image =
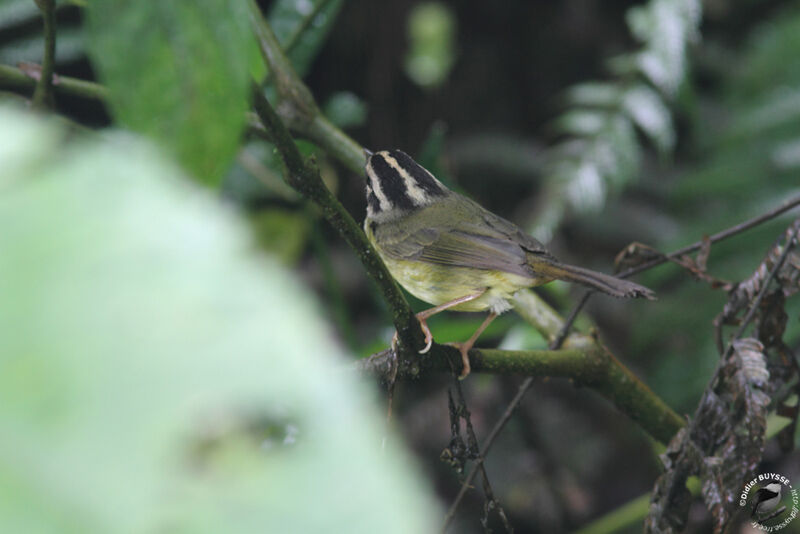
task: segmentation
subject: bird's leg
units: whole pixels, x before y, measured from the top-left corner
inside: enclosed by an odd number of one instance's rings
[[[463,365],[462,372],[459,378],[464,379],[470,372],[471,368],[468,353],[471,349],[479,337],[492,321],[496,318],[498,314],[492,311],[468,340],[462,343],[451,343],[451,345],[457,348],[461,354]]]
[[[436,314],[453,307],[476,299],[484,294],[488,288],[484,288],[478,292],[461,297],[444,303],[416,314],[416,317],[425,336],[426,345],[423,349],[419,350],[420,355],[428,352],[432,346],[433,340],[433,336],[426,322],[428,318]],[[391,343],[391,348],[395,351],[398,339],[398,334],[396,330]]]

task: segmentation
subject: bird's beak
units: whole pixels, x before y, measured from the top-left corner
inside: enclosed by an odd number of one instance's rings
[[[374,153],[368,149],[367,148],[363,148],[364,153],[367,158],[371,157]]]

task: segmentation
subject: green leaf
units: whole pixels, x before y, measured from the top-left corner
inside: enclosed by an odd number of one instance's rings
[[[0,307],[0,521],[0,532],[119,533],[135,532],[228,533],[326,532],[336,525],[355,533],[433,532],[439,520],[434,498],[394,436],[387,436],[383,415],[372,409],[378,403],[351,372],[344,372],[345,359],[320,315],[319,306],[291,274],[268,258],[257,255],[245,223],[213,194],[185,179],[180,170],[149,146],[127,135],[110,135],[102,139],[48,147],[49,159],[23,146],[12,154],[18,163],[2,176],[7,186],[0,197],[0,291],[6,304]],[[49,133],[44,139],[61,139],[61,131],[27,114],[0,106],[0,131]]]
[[[623,186],[634,179],[640,165],[641,149],[636,137],[631,121],[623,115],[617,115],[609,124],[607,132],[602,141],[594,144],[601,149],[595,149],[596,154],[594,158],[598,163],[607,182],[612,186],[621,190]]]
[[[657,92],[645,85],[640,84],[632,87],[624,94],[623,108],[630,118],[643,133],[648,136],[662,155],[671,152],[675,143],[675,135],[670,112]]]
[[[566,98],[569,104],[573,105],[608,108],[618,105],[622,97],[622,92],[620,88],[617,84],[605,82],[587,82],[571,86],[566,92]]]
[[[645,44],[645,48],[637,55],[638,66],[654,85],[666,94],[674,97],[685,76],[686,66],[686,48],[688,42],[696,39],[701,16],[701,3],[697,0],[652,0],[646,5],[629,9],[626,13],[628,25],[633,35]]]
[[[455,17],[450,8],[441,2],[424,2],[416,5],[409,14],[407,28],[409,47],[405,60],[405,71],[414,82],[423,87],[435,87],[441,85],[447,78],[455,61],[455,34],[456,24]]]
[[[577,109],[568,111],[559,117],[554,124],[554,128],[557,133],[564,133],[579,136],[594,136],[601,132],[607,125],[609,118],[609,114],[602,111],[583,109]]]
[[[367,107],[363,100],[351,92],[341,91],[331,95],[324,106],[324,114],[333,124],[341,128],[345,128],[361,126],[365,123],[367,116]]]
[[[343,0],[277,0],[273,5],[269,13],[268,20],[276,36],[284,49],[288,51],[288,57],[299,76],[304,76],[308,71],[334,25],[337,16],[343,4]]]
[[[89,9],[89,50],[102,80],[110,89],[112,111],[120,124],[149,136],[172,151],[200,182],[216,185],[236,152],[248,107],[250,77],[249,69],[256,50],[244,4],[219,0],[203,0],[164,2],[153,0],[97,0]]]

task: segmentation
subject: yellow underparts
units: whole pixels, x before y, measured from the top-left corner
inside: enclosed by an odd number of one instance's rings
[[[391,274],[409,293],[422,300],[434,305],[439,305],[472,294],[487,290],[479,298],[454,306],[451,310],[462,311],[479,311],[490,310],[499,314],[513,308],[510,299],[520,289],[536,286],[549,281],[525,277],[509,273],[463,267],[448,266],[416,261],[397,260],[384,257],[384,261]]]

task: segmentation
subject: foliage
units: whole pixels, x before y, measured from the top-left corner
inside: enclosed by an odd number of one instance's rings
[[[343,4],[343,0],[279,0],[273,3],[268,15],[270,23],[281,45],[288,50],[288,56],[295,70],[302,76],[307,73],[313,60],[320,51],[329,33],[334,26],[337,16]]]
[[[94,2],[89,12],[89,49],[102,81],[111,89],[111,108],[121,124],[151,137],[172,150],[200,181],[212,185],[217,184],[238,147],[250,90],[249,67],[256,55],[255,41],[249,29],[247,13],[242,4],[205,0],[194,2],[151,2],[106,0]]]
[[[702,493],[707,506],[714,516],[714,533],[726,530],[737,507],[742,481],[752,478],[761,459],[765,440],[767,408],[771,399],[764,391],[770,378],[763,346],[758,340],[749,338],[735,341],[728,357],[722,360],[689,425],[675,436],[662,456],[666,470],[656,482],[645,530],[649,533],[681,532],[686,526],[691,495],[686,485],[689,476],[700,475],[702,482]]]
[[[347,524],[349,532],[420,532],[432,529],[435,509],[404,453],[391,442],[381,450],[382,425],[362,384],[336,370],[343,359],[310,296],[284,269],[255,252],[243,221],[146,143],[128,135],[63,142],[63,129],[8,107],[0,107],[2,159],[9,163],[0,183],[0,247],[0,293],[15,306],[0,308],[0,413],[4,422],[0,437],[0,530],[7,532],[320,532],[332,524]]]
[[[630,31],[644,46],[640,50],[611,59],[608,66],[617,79],[601,82],[584,82],[568,89],[565,98],[568,109],[554,122],[554,132],[564,138],[546,152],[545,192],[541,201],[542,209],[536,220],[533,232],[540,240],[549,241],[568,209],[578,213],[597,212],[602,209],[610,192],[618,191],[635,178],[640,170],[642,151],[635,129],[644,134],[662,155],[670,154],[674,146],[676,135],[668,105],[675,97],[686,76],[687,48],[696,38],[700,19],[701,5],[698,0],[651,0],[647,5],[629,8],[627,20]]]
[[[635,239],[667,252],[767,210],[797,191],[800,162],[800,10],[789,2],[703,2],[703,41],[697,0],[602,3],[507,4],[423,2],[347,3],[340,0],[121,2],[58,1],[58,76],[98,77],[110,90],[106,106],[66,96],[55,80],[57,125],[18,110],[0,110],[0,291],[8,305],[0,308],[0,407],[6,426],[0,433],[0,530],[59,530],[312,531],[325,530],[423,532],[439,527],[431,497],[391,435],[381,453],[382,424],[366,406],[379,402],[338,371],[343,340],[351,357],[383,350],[392,336],[386,304],[351,251],[325,225],[322,211],[284,183],[286,167],[247,112],[254,78],[280,114],[291,99],[256,54],[245,4],[260,6],[295,71],[305,79],[333,133],[346,129],[370,148],[402,147],[442,178],[508,218],[529,223],[564,259],[606,270],[618,248]],[[800,303],[787,288],[796,281],[796,249],[765,296],[745,343],[720,360],[718,352],[758,294],[783,249],[768,246],[789,224],[789,215],[679,260],[693,268],[662,267],[643,276],[660,297],[655,305],[595,299],[575,328],[630,366],[680,414],[695,414],[659,460],[648,437],[597,397],[557,380],[537,381],[486,460],[487,482],[469,489],[453,531],[502,528],[488,508],[504,510],[517,531],[635,532],[641,530],[652,488],[651,530],[684,526],[690,533],[737,527],[729,505],[739,482],[755,469],[795,469],[798,414],[796,364]],[[452,502],[461,480],[437,461],[448,436],[447,397],[433,378],[398,384],[392,416],[447,502]],[[312,134],[293,130],[302,156],[313,157],[325,184],[357,219],[363,214],[363,180],[351,173],[364,156],[355,142],[347,159]],[[0,65],[41,61],[43,43],[35,1],[0,0]],[[520,381],[513,377],[474,376],[464,383],[459,417],[472,413],[469,462]],[[480,339],[485,347],[499,339],[503,349],[545,348],[547,337],[508,313]],[[483,318],[446,314],[429,322],[437,341],[465,340]],[[27,98],[35,81],[10,83],[0,69],[0,98]],[[565,313],[572,303],[564,285],[542,291],[549,304]],[[257,248],[297,272],[321,297],[318,310],[305,288]],[[138,132],[86,131],[97,124]],[[337,332],[328,334],[320,310]]]

